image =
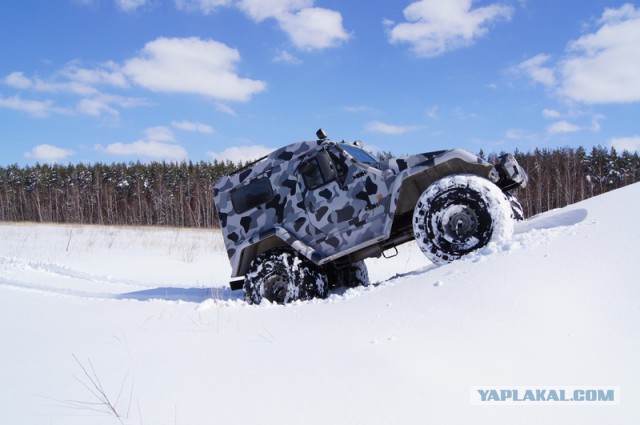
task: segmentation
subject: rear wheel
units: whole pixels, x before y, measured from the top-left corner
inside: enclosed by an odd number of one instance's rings
[[[251,304],[258,304],[264,299],[281,304],[287,303],[298,300],[307,300],[317,297],[326,297],[328,287],[326,276],[311,262],[298,254],[282,249],[275,249],[266,252],[254,259],[247,272],[244,283],[245,301]]]
[[[435,264],[443,264],[453,261],[494,241],[509,238],[513,232],[513,224],[511,204],[499,188],[486,179],[471,175],[457,175],[443,178],[428,187],[418,200],[413,215],[413,228],[416,241],[425,255]]]

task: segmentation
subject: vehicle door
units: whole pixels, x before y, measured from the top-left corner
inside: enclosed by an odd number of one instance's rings
[[[328,146],[318,152],[313,156],[304,160],[299,167],[298,171],[304,203],[310,223],[325,235],[348,230],[355,233],[364,232],[367,227],[366,223],[373,217],[385,213],[380,201],[388,194],[384,184],[379,184],[379,173],[375,173],[373,167],[359,163],[335,146]]]

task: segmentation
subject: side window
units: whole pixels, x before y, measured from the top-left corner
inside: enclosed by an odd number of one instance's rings
[[[300,170],[304,180],[306,186],[310,189],[314,189],[324,184],[325,182],[318,163],[317,158],[315,158],[301,165]]]
[[[342,161],[342,160],[332,153],[330,153],[331,159],[332,159],[336,169],[338,181],[342,184],[344,184],[346,178],[347,172],[347,167]]]
[[[235,212],[241,214],[247,211],[271,200],[274,195],[270,180],[265,177],[256,180],[244,186],[234,190],[230,193],[231,201]]]
[[[337,178],[337,173],[333,162],[326,151],[321,151],[312,159],[305,162],[299,167],[299,171],[302,175],[306,186],[310,189],[314,189],[332,181]]]

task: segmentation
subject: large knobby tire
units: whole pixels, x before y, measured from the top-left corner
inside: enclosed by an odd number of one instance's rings
[[[332,263],[325,267],[326,273],[330,287],[348,287],[367,286],[370,284],[368,272],[366,265],[363,261],[358,261],[342,267],[338,267]]]
[[[524,209],[521,204],[518,200],[513,194],[509,192],[505,192],[505,195],[511,206],[513,219],[517,221],[523,221],[525,218]]]
[[[513,232],[513,214],[510,202],[498,187],[486,179],[471,175],[455,175],[446,177],[429,186],[418,199],[413,216],[413,229],[416,240],[423,253],[435,264],[444,264],[456,260],[469,253],[487,245],[490,241],[498,241],[510,238]]]
[[[318,297],[322,298],[326,296],[328,288],[326,276],[314,264],[304,257],[284,249],[273,249],[262,254],[253,260],[245,276],[244,285],[245,301],[251,304],[258,304],[264,299],[281,304],[287,303],[298,300],[307,300]]]

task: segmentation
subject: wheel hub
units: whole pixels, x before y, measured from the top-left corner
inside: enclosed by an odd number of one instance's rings
[[[453,238],[459,240],[465,240],[475,235],[478,229],[478,219],[476,213],[470,208],[466,206],[455,206],[452,210],[445,225],[446,233]]]

